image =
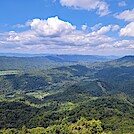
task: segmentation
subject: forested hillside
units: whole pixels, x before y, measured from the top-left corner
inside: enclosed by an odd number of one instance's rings
[[[52,62],[52,57],[42,58],[35,57],[30,59],[27,57],[20,58],[12,57],[8,59],[8,57],[0,57],[1,64],[0,69],[0,133],[5,134],[29,134],[67,134],[115,134],[133,134],[134,130],[134,60],[134,56],[128,56],[116,60],[99,62],[74,62],[66,63],[59,61],[60,60]],[[27,67],[31,68],[33,64],[35,69],[26,69]],[[43,68],[43,66],[47,66],[47,68]],[[45,60],[45,62],[41,61]]]
[[[0,56],[0,70],[28,70],[28,71],[32,69],[32,70],[41,69],[45,69],[62,66],[69,64],[74,64],[82,62],[89,62],[87,63],[98,61],[107,61],[112,59],[116,59],[118,57],[110,56],[109,57],[103,56],[85,55],[35,55],[34,57],[34,55],[12,54],[6,54],[10,56]],[[19,57],[22,56],[24,57]],[[1,53],[0,55],[2,55]],[[27,56],[29,57],[26,57]]]

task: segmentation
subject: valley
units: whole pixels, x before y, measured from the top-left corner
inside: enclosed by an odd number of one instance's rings
[[[96,134],[126,134],[128,133],[133,134],[134,130],[134,60],[134,56],[126,56],[122,58],[110,60],[102,60],[97,61],[88,59],[83,62],[75,56],[66,61],[67,56],[57,56],[64,58],[65,62],[54,57],[56,56],[51,56],[51,58],[45,57],[0,57],[0,120],[0,134],[11,133],[28,133],[32,134],[37,133],[53,134],[58,133],[73,134],[78,133],[83,134],[87,133]],[[84,59],[83,55],[81,58]]]

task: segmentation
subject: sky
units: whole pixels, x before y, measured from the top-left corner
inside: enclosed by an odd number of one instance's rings
[[[134,0],[0,0],[0,53],[18,53],[41,54],[73,54],[96,55],[116,55],[120,56],[125,55],[134,55]]]

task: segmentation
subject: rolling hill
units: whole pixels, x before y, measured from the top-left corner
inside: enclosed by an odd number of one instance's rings
[[[18,131],[24,131],[30,134],[33,129],[39,131],[39,129],[49,132],[48,131],[56,133],[55,131],[60,132],[62,127],[64,132],[66,127],[72,127],[73,131],[79,126],[78,130],[80,131],[81,122],[85,123],[86,122],[96,121],[101,123],[100,126],[106,134],[111,132],[114,134],[128,133],[132,134],[134,129],[133,125],[134,123],[134,116],[133,118],[134,110],[134,67],[133,62],[134,56],[126,56],[116,60],[91,63],[92,62],[84,63],[71,61],[70,64],[65,64],[66,57],[45,56],[47,57],[1,57],[1,67],[4,71],[0,71],[0,128],[1,128],[0,132],[21,133]],[[19,71],[28,67],[29,65],[29,69],[24,71]],[[47,69],[41,67],[48,65]],[[85,120],[85,122],[81,121],[81,118]],[[99,129],[94,128],[94,132]],[[30,69],[33,65],[34,69]],[[11,69],[18,69],[16,70],[9,70]],[[60,127],[60,130],[57,129]]]
[[[49,68],[55,66],[60,66],[66,64],[70,64],[82,62],[92,62],[101,61],[105,61],[117,58],[117,57],[96,56],[88,55],[47,55],[41,56],[39,55],[35,57],[32,57],[35,55],[29,55],[28,57],[21,55],[13,54],[9,56],[0,56],[0,70],[19,70],[41,69]],[[19,57],[22,56],[24,57]]]

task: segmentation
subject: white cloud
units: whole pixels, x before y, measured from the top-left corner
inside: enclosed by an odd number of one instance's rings
[[[13,28],[25,28],[30,26],[28,25],[32,22],[30,21],[28,21],[24,24],[19,24],[13,25]]]
[[[114,47],[121,48],[125,48],[130,49],[130,47],[134,45],[134,40],[123,40],[119,41],[116,41],[113,45]]]
[[[99,23],[97,24],[92,27],[91,28],[92,31],[95,31],[99,29],[102,25],[102,23]]]
[[[71,25],[69,22],[65,22],[59,19],[57,18],[59,17],[54,17],[52,18],[48,18],[47,20],[43,20],[37,19],[32,20],[30,25],[32,30],[36,32],[37,34],[45,36],[58,36],[62,34],[67,34],[71,32],[76,29],[76,27]]]
[[[46,20],[35,19],[31,21],[32,22],[28,24],[31,26],[31,30],[29,30],[25,32],[18,33],[14,32],[9,32],[7,40],[15,43],[17,42],[24,44],[32,44],[33,42],[33,45],[39,43],[37,44],[41,44],[45,42],[45,44],[49,44],[68,45],[68,44],[73,45],[83,45],[87,44],[93,46],[91,45],[96,45],[100,43],[113,40],[113,38],[108,37],[105,35],[104,34],[109,31],[110,31],[111,27],[111,25],[102,27],[98,31],[89,33],[90,32],[82,32],[88,27],[85,25],[82,26],[83,30],[76,30],[76,26],[73,26],[71,23],[62,21],[63,20],[58,19],[58,17],[52,17],[54,18],[49,18]],[[97,43],[96,41],[97,38]]]
[[[98,46],[96,47],[103,49],[119,49],[117,48],[122,49],[127,49],[125,50],[133,49],[134,52],[134,40],[119,40],[121,41],[116,41],[111,44],[112,43],[105,43]]]
[[[126,10],[121,13],[117,15],[115,15],[116,18],[124,20],[129,22],[134,21],[134,8],[131,10]]]
[[[124,1],[122,1],[117,4],[119,5],[117,6],[122,7],[126,6],[126,2]]]
[[[118,25],[113,25],[112,27],[112,31],[116,31],[120,29],[120,26]]]
[[[107,25],[109,26],[104,26],[99,29],[98,31],[92,33],[101,35],[105,34],[111,30],[114,31],[118,30],[120,27],[117,25]],[[93,26],[92,29],[95,29]],[[95,26],[96,28],[96,25]]]
[[[119,45],[115,45],[116,39],[107,35],[106,33],[110,31],[112,32],[113,31],[118,29],[118,25],[112,25],[104,26],[96,30],[91,32],[87,31],[83,31],[88,27],[86,25],[82,26],[84,30],[77,30],[76,26],[75,26],[68,22],[61,20],[57,17],[52,17],[54,18],[49,18],[45,20],[35,19],[34,19],[29,22],[30,29],[26,31],[22,32],[18,32],[12,31],[5,33],[0,33],[0,51],[20,52],[39,53],[82,53],[87,54],[91,52],[92,53],[98,53],[101,49],[104,53],[105,50],[107,53],[111,51],[110,49],[118,48]],[[125,47],[125,45],[121,48],[126,48],[133,49],[132,44],[133,43],[129,44],[127,42]]]
[[[133,44],[129,45],[128,48],[129,49],[134,49],[134,41]]]
[[[111,25],[107,25],[109,26],[105,26],[101,28],[101,29],[97,31],[97,34],[104,34],[110,31],[111,27]]]
[[[128,22],[131,22],[124,27],[123,29],[122,27],[119,33],[120,36],[122,36],[126,37],[124,36],[129,37],[134,37],[134,8],[131,10],[126,10],[119,14],[115,16],[116,18],[121,19]]]
[[[108,4],[105,2],[101,0],[60,0],[61,5],[63,6],[72,7],[76,9],[79,9],[90,10],[88,11],[93,10],[97,10],[97,12],[95,12],[101,16],[104,16],[110,13],[109,9],[108,8]]]
[[[119,36],[125,36],[134,37],[134,22],[129,23],[126,27],[125,27],[121,29],[119,34],[121,35]]]
[[[81,28],[83,31],[87,30],[88,26],[86,25],[82,25]]]

